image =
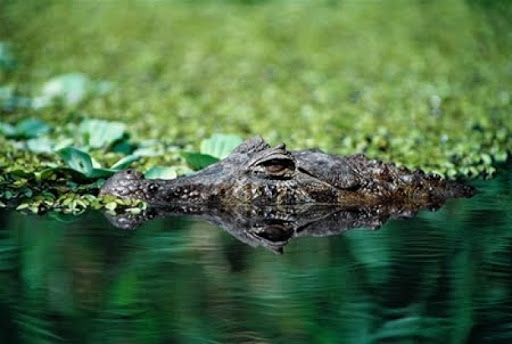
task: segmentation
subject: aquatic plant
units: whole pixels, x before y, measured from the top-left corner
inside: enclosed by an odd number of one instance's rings
[[[46,187],[71,182],[84,187],[113,173],[116,161],[126,162],[150,176],[171,178],[197,170],[216,160],[204,141],[216,133],[229,133],[235,141],[259,133],[272,143],[287,142],[291,150],[317,147],[336,154],[363,153],[371,157],[433,172],[452,178],[492,178],[498,164],[506,160],[512,146],[510,52],[512,42],[502,34],[510,23],[503,19],[505,11],[473,1],[347,4],[343,2],[281,1],[258,2],[250,6],[231,2],[130,2],[130,6],[94,5],[84,2],[53,2],[42,9],[35,0],[1,3],[0,32],[6,33],[0,46],[0,142],[1,187],[12,194],[27,195],[18,187],[22,184],[34,194]],[[59,196],[66,188],[53,191]],[[94,13],[94,23],[86,13]],[[84,193],[95,194],[92,188]]]

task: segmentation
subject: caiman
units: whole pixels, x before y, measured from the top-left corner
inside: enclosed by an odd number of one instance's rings
[[[209,222],[222,228],[240,241],[254,247],[261,246],[266,248],[275,253],[283,253],[284,246],[292,239],[302,237],[321,237],[339,235],[354,228],[363,228],[375,230],[381,227],[387,220],[412,217],[418,212],[418,208],[401,207],[396,209],[393,205],[346,207],[339,205],[324,205],[312,204],[260,206],[242,204],[228,206],[189,205],[151,206],[140,213],[105,214],[110,223],[118,228],[126,230],[134,230],[157,217],[165,217],[186,215]]]
[[[232,205],[247,204],[260,206],[310,204],[337,204],[347,207],[368,206],[384,204],[411,207],[428,207],[442,204],[447,198],[458,197],[471,197],[474,193],[473,187],[452,181],[445,180],[436,175],[427,174],[419,170],[412,170],[389,163],[369,159],[363,155],[341,156],[329,154],[319,150],[288,151],[283,143],[272,148],[260,137],[253,137],[242,143],[226,158],[192,175],[169,180],[147,179],[139,172],[132,170],[119,172],[108,179],[100,191],[100,195],[114,195],[122,198],[139,199],[156,206],[211,204]]]

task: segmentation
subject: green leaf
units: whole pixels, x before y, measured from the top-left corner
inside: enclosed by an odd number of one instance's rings
[[[46,123],[38,119],[32,118],[27,119],[23,120],[14,126],[8,123],[0,122],[0,133],[7,137],[18,138],[34,138],[41,135],[46,134],[50,131],[50,126]]]
[[[23,203],[19,205],[16,208],[16,210],[21,210],[25,209],[29,207],[29,204],[25,203]]]
[[[129,155],[121,159],[112,165],[111,168],[113,170],[121,170],[126,168],[130,166],[133,162],[137,161],[140,157],[137,155]]]
[[[87,177],[92,178],[99,178],[108,177],[116,173],[117,172],[116,170],[101,168],[93,168],[92,170]]]
[[[3,108],[7,109],[20,108],[30,108],[32,104],[32,99],[25,97],[21,97],[16,95],[15,88],[9,85],[5,85],[0,87],[0,104]]]
[[[131,144],[125,140],[121,140],[114,143],[111,149],[112,152],[119,153],[123,155],[128,155],[132,154],[135,149],[135,145]]]
[[[110,202],[106,204],[105,207],[106,209],[111,210],[115,210],[117,206],[117,203],[115,202]]]
[[[76,104],[85,98],[90,88],[90,81],[88,77],[81,73],[70,73],[58,76],[51,79],[44,84],[42,88],[42,96],[48,100],[52,100],[58,98],[68,105]]]
[[[39,172],[35,172],[34,174],[36,178],[36,180],[40,181],[47,180],[51,179],[55,172],[55,168],[45,168],[45,169]]]
[[[220,159],[224,158],[231,153],[232,150],[242,143],[242,138],[236,135],[218,134],[214,134],[208,139],[202,140],[200,148],[200,153],[214,157]]]
[[[62,158],[66,162],[70,168],[82,174],[87,177],[91,176],[93,169],[91,157],[86,153],[74,147],[67,147],[62,149],[57,152]]]
[[[85,136],[87,145],[93,148],[101,148],[106,147],[119,140],[126,134],[126,127],[124,123],[93,119],[86,119],[79,125],[79,132]]]
[[[101,165],[95,158],[91,157],[92,167],[95,168],[104,168]]]
[[[187,152],[182,152],[181,155],[186,161],[188,165],[189,165],[195,170],[199,170],[204,168],[219,161],[219,159],[210,155],[206,154]]]
[[[1,134],[8,137],[14,136],[16,132],[16,129],[11,125],[7,123],[1,122],[0,123],[0,134]]]
[[[127,166],[139,158],[136,156],[129,156],[122,159],[115,164],[111,169],[99,167],[99,164],[94,164],[90,155],[74,147],[68,147],[58,150],[59,154],[72,170],[78,172],[87,178],[99,178],[108,177],[114,174],[119,170]],[[65,171],[65,168],[57,167],[56,170]]]
[[[27,149],[35,153],[52,153],[54,150],[54,145],[53,141],[47,138],[34,138],[36,139],[31,139],[26,142]]]
[[[46,134],[50,131],[50,126],[41,120],[34,118],[28,118],[18,123],[15,127],[16,132],[16,136],[27,138],[33,138],[41,135]]]
[[[178,176],[177,169],[176,167],[172,167],[154,166],[145,173],[145,177],[148,179],[174,179]]]

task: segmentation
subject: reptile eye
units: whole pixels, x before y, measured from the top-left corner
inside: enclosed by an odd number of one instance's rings
[[[272,160],[271,163],[267,165],[265,165],[265,171],[272,174],[279,173],[287,169],[287,166],[278,162],[272,163]]]
[[[293,160],[289,159],[272,159],[265,161],[258,164],[260,171],[264,173],[269,176],[284,177],[288,173],[294,171],[295,167]]]

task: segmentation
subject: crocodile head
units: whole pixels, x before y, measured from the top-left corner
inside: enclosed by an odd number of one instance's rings
[[[226,158],[193,175],[170,180],[147,180],[141,173],[131,170],[120,172],[111,177],[101,189],[100,195],[112,194],[123,198],[140,199],[154,205],[189,204],[251,204],[255,205],[298,204],[312,203],[319,204],[340,204],[357,206],[362,205],[389,203],[396,204],[416,204],[423,207],[438,207],[449,197],[471,197],[474,191],[473,187],[442,179],[436,176],[397,167],[393,164],[368,159],[362,155],[356,155],[344,157],[325,153],[318,150],[308,150],[293,152],[288,151],[283,143],[273,148],[259,137],[254,137],[242,143]]]
[[[343,173],[333,183],[322,176],[321,171],[329,161],[318,156],[319,152],[311,151],[307,157],[303,152],[295,154],[286,150],[284,143],[272,148],[260,137],[254,137],[245,141],[224,159],[193,175],[170,180],[146,180],[141,173],[131,170],[119,172],[110,178],[101,189],[100,195],[112,194],[124,198],[140,199],[152,204],[189,203],[217,203],[286,204],[309,203],[332,203],[336,200],[340,186],[353,187],[358,183],[353,173]]]

